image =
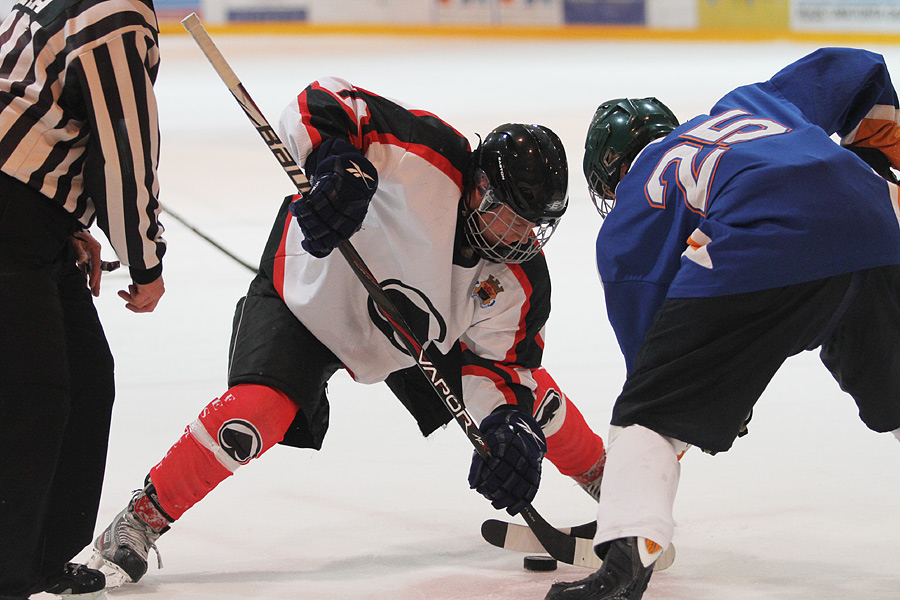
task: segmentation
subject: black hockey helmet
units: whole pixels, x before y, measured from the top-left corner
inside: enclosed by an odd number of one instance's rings
[[[675,129],[679,123],[673,112],[655,97],[637,99],[620,98],[607,101],[600,105],[594,113],[586,138],[583,168],[595,206],[603,218],[607,215],[615,203],[615,190],[620,178],[622,165],[630,165],[639,152],[653,140],[666,135]]]
[[[539,252],[552,233],[567,207],[568,168],[564,147],[559,137],[548,128],[540,125],[509,123],[498,127],[489,133],[475,151],[475,185],[483,195],[482,205],[468,214],[466,231],[469,242],[482,256],[496,262],[524,262]],[[491,243],[484,239],[485,217],[495,218],[497,206],[508,206],[516,215],[534,225],[531,235],[513,246]]]
[[[546,126],[512,123],[499,126],[489,133],[477,151],[476,164],[487,176],[493,188],[499,192],[501,201],[507,204],[519,215],[537,225],[558,220],[565,212],[567,205],[568,167],[563,145],[559,137]]]

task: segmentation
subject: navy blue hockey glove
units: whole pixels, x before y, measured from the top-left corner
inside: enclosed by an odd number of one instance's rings
[[[483,495],[498,509],[506,509],[511,516],[519,513],[524,506],[533,500],[539,487],[542,459],[547,450],[546,439],[539,425],[529,413],[515,406],[503,405],[496,409],[482,421],[480,428],[491,455],[489,459],[483,459],[476,453],[473,457],[469,475],[470,486]]]
[[[328,139],[318,148],[315,155],[315,165],[310,169],[312,188],[305,196],[294,195],[289,210],[297,219],[305,239],[300,243],[306,251],[319,258],[325,257],[342,242],[350,238],[361,226],[378,184],[378,174],[371,162],[355,147],[343,140]]]

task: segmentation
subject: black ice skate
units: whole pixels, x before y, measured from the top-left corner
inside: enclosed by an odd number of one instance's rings
[[[105,598],[104,590],[106,583],[104,574],[98,570],[89,568],[85,565],[74,563],[67,563],[60,572],[52,576],[38,589],[32,593],[37,593],[42,591],[64,597],[77,595],[79,600],[88,600]]]
[[[638,543],[645,543],[645,539],[632,537],[615,540],[611,543],[603,564],[598,571],[584,579],[570,583],[560,582],[552,585],[544,600],[641,600],[653,570],[653,562],[647,567],[642,563]]]
[[[151,483],[144,489],[136,492],[126,508],[120,512],[94,542],[94,552],[87,565],[102,570],[107,580],[107,588],[115,588],[127,583],[137,582],[148,571],[148,556],[151,548],[157,553],[158,568],[162,568],[162,561],[155,544],[159,537],[169,529],[170,520],[151,498],[156,495]]]

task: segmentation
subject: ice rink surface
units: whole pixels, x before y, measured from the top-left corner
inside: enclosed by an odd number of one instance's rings
[[[159,542],[166,568],[158,571],[152,554],[150,573],[140,582],[110,593],[111,600],[334,599],[402,600],[542,599],[552,581],[580,579],[590,571],[567,565],[552,573],[526,573],[520,556],[483,543],[478,530],[483,519],[504,517],[466,485],[471,448],[455,424],[425,440],[385,386],[361,386],[340,373],[331,382],[332,426],[321,452],[277,447],[227,481],[183,517]],[[215,37],[215,41],[273,125],[284,107],[312,80],[331,74],[437,114],[471,139],[508,120],[545,124],[562,136],[570,157],[570,210],[546,249],[554,286],[545,363],[597,431],[605,436],[611,407],[624,378],[623,362],[608,324],[594,264],[593,242],[601,221],[590,202],[581,173],[583,136],[595,108],[603,99],[656,95],[684,119],[706,111],[719,96],[737,85],[762,80],[815,47],[798,43],[677,43],[311,36]],[[653,577],[645,600],[894,600],[900,596],[900,445],[892,436],[870,433],[813,352],[790,359],[761,399],[747,435],[730,452],[713,457],[692,450],[684,459],[676,508],[678,557],[672,568]],[[118,395],[98,531],[123,507],[149,470],[208,402],[223,392],[233,305],[243,294],[252,274],[171,218],[163,217],[170,248],[165,260],[166,295],[153,315],[131,315],[115,293],[129,282],[123,269],[106,277],[98,304],[117,362]],[[281,199],[293,187],[192,40],[184,35],[161,37],[162,64],[157,87],[162,132],[161,201],[247,261],[256,262]],[[588,496],[548,465],[535,505],[552,524],[572,525],[593,519],[594,507]],[[900,74],[900,46],[874,49]]]

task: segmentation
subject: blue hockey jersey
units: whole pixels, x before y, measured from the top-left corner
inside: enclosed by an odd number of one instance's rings
[[[900,124],[897,96],[882,56],[862,50],[825,47],[782,69],[769,81],[737,88],[718,101],[709,113],[687,121],[669,135],[646,146],[617,187],[615,206],[602,225],[597,241],[597,260],[609,316],[629,369],[663,299],[719,296],[779,287],[889,264],[900,264],[900,212],[897,187],[874,173],[864,162],[829,137],[838,133],[842,143],[881,149],[895,167],[900,167]]]

